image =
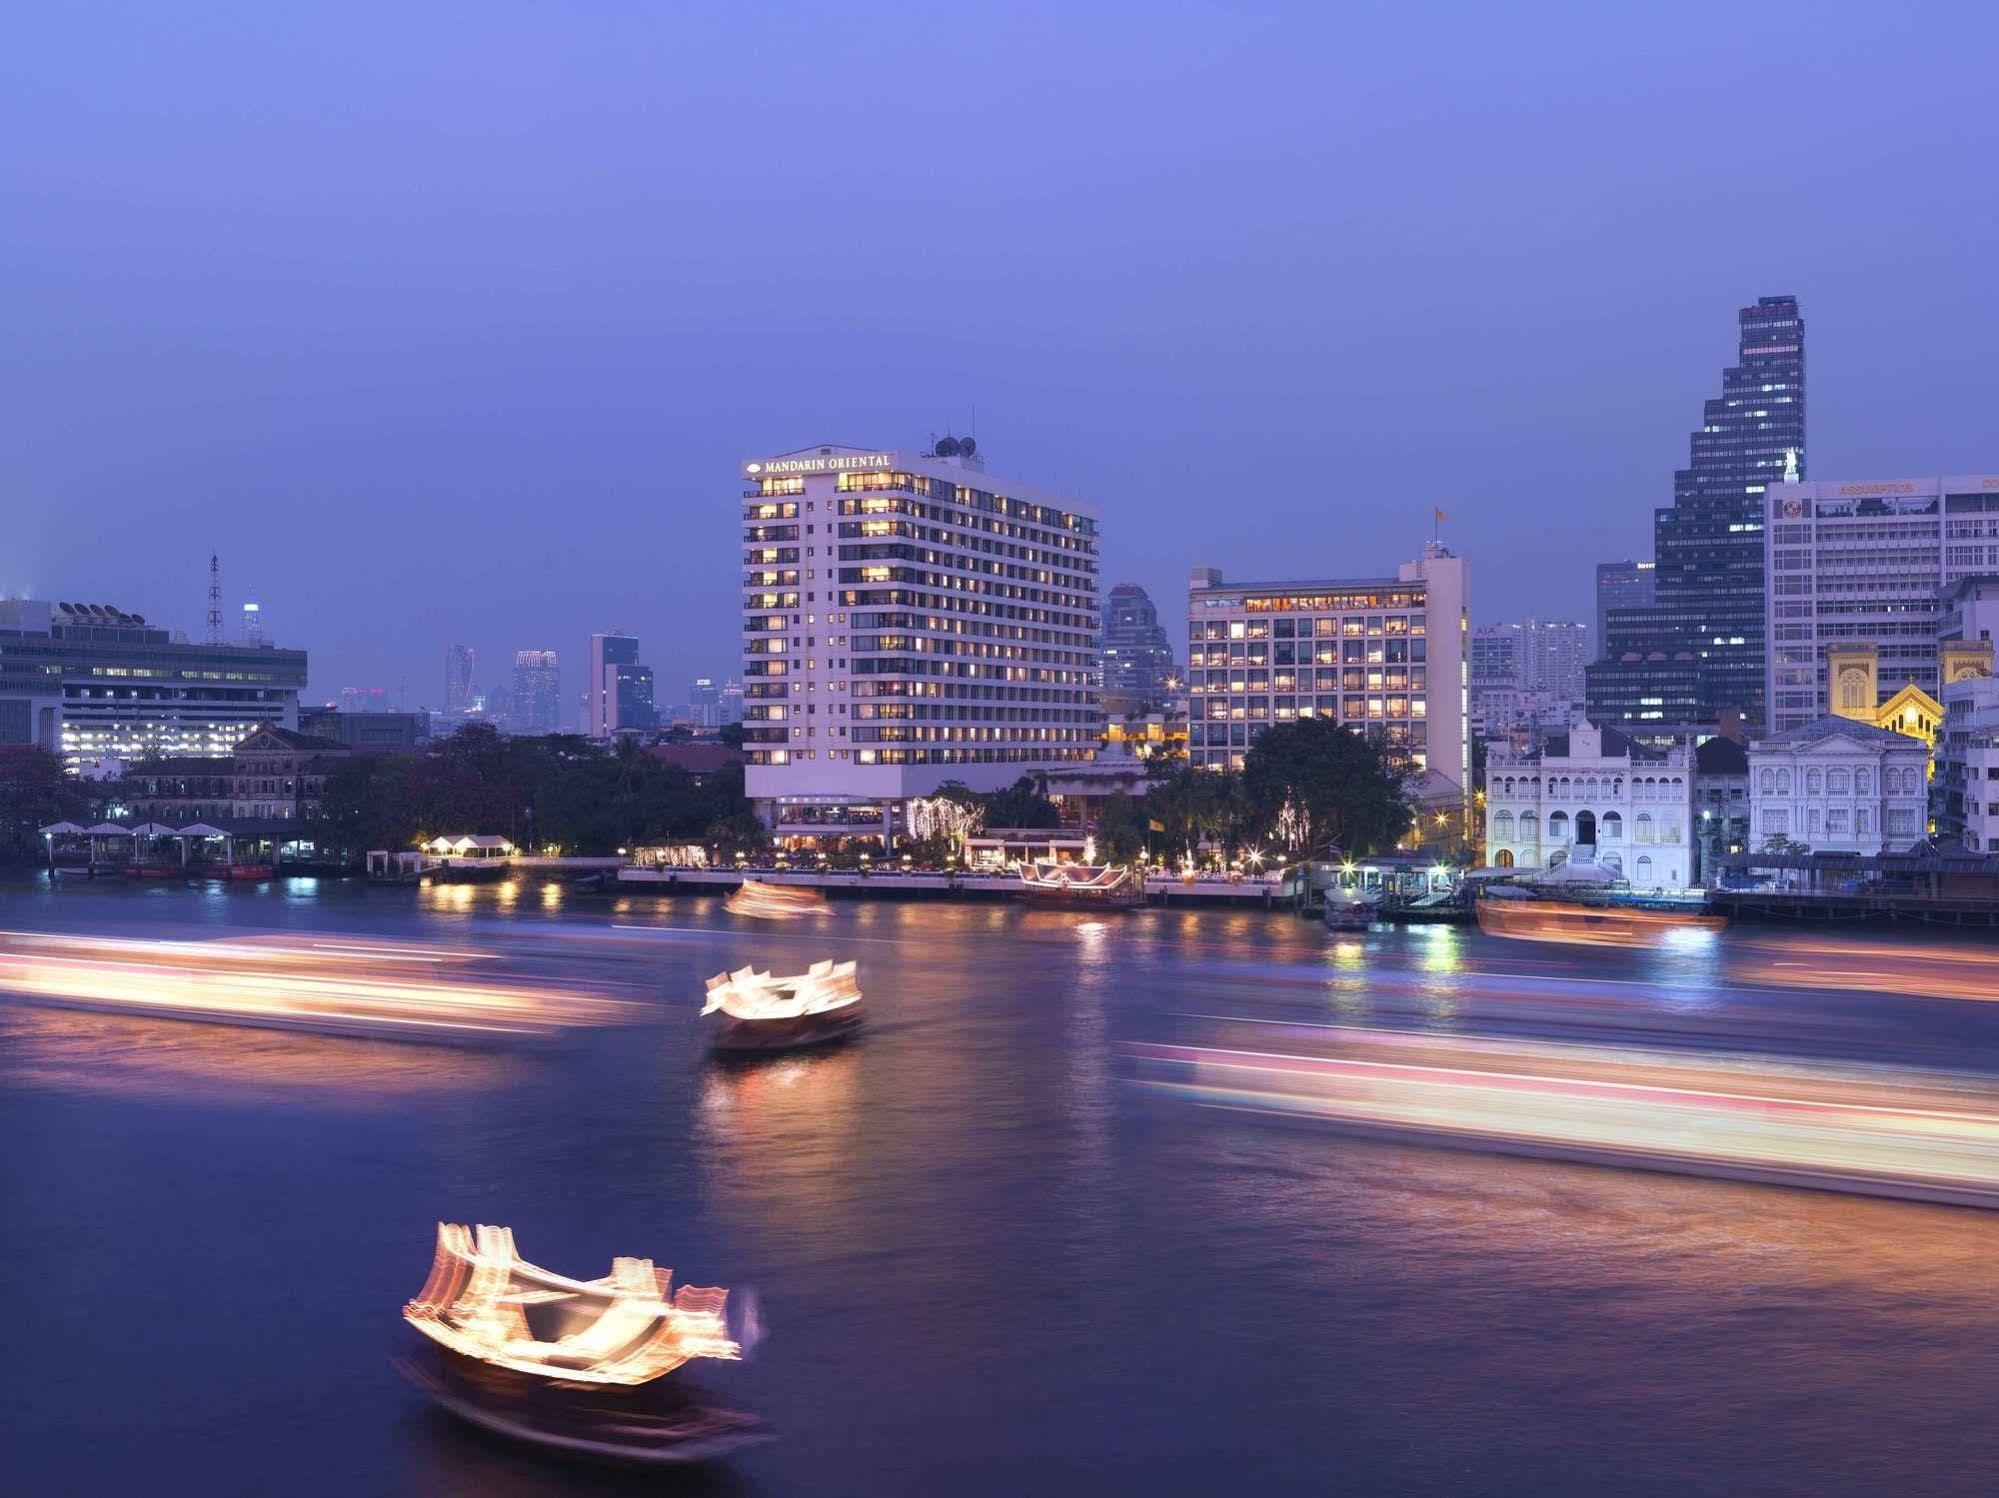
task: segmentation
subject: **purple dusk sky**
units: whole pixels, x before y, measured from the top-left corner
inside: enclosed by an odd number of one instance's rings
[[[0,509],[0,592],[117,603],[198,633],[211,544],[222,552],[230,606],[254,595],[279,641],[311,649],[313,696],[374,684],[438,705],[446,640],[474,643],[490,685],[517,646],[560,649],[572,698],[592,629],[636,631],[670,702],[691,675],[736,673],[738,461],[822,440],[910,447],[976,421],[993,472],[1090,500],[1103,513],[1105,581],[1142,581],[1176,633],[1191,564],[1248,576],[1381,574],[1418,549],[1440,504],[1448,542],[1472,559],[1476,619],[1590,614],[1592,562],[1650,551],[1650,522],[1733,347],[1735,309],[1764,293],[1797,293],[1808,324],[1811,476],[1865,478],[1998,469],[1993,73],[1999,6],[1145,6],[221,5],[24,7],[0,52]]]

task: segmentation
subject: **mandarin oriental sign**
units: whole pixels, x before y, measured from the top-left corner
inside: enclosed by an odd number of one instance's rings
[[[867,454],[834,454],[800,458],[781,458],[745,464],[744,472],[751,476],[819,473],[859,469],[887,469],[894,465],[894,455],[883,453]]]

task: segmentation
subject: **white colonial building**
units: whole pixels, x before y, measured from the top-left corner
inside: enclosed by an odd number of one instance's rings
[[[1678,889],[1693,883],[1693,772],[1685,749],[1650,750],[1616,731],[1576,721],[1566,734],[1546,735],[1537,746],[1519,749],[1496,743],[1487,749],[1485,824],[1488,864],[1498,867],[1543,868],[1569,861],[1592,862],[1622,874],[1633,889]]]
[[[1752,743],[1749,748],[1751,840],[1754,849],[1764,849],[1774,837],[1803,845],[1813,851],[1848,851],[1864,855],[1905,849],[1927,835],[1928,747],[1922,740],[1868,723],[1831,715]]]

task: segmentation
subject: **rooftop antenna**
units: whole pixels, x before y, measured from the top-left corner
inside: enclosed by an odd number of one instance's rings
[[[214,645],[224,643],[221,587],[218,555],[212,551],[210,560],[207,623],[207,643]]]

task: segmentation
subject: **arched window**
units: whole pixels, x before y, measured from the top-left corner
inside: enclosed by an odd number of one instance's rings
[[[1829,794],[1842,795],[1849,794],[1851,787],[1851,777],[1849,771],[1842,769],[1832,769],[1827,774],[1827,786]]]
[[[1492,860],[1495,867],[1514,867],[1514,855],[1510,849],[1500,849]]]
[[[1806,794],[1815,795],[1823,794],[1823,778],[1821,772],[1817,769],[1810,769],[1806,774]]]
[[[1855,792],[1864,795],[1871,793],[1872,778],[1870,772],[1863,768],[1855,771]]]
[[[1620,814],[1615,811],[1605,812],[1600,823],[1600,840],[1605,843],[1621,842],[1623,834],[1623,822]]]
[[[1589,776],[1584,783],[1584,794],[1588,799],[1595,800],[1598,794],[1598,782],[1596,776]]]
[[[1790,794],[1792,789],[1792,772],[1788,769],[1781,769],[1778,773],[1778,794]]]
[[[1642,884],[1650,882],[1652,877],[1652,859],[1648,856],[1640,856],[1636,861],[1635,875],[1636,881]]]
[[[1577,813],[1575,820],[1575,841],[1580,844],[1593,845],[1597,842],[1597,820],[1592,812],[1585,810]]]
[[[1760,771],[1759,784],[1762,793],[1774,793],[1776,784],[1775,770],[1766,767]]]
[[[1569,834],[1569,818],[1566,813],[1558,810],[1552,813],[1548,820],[1548,834],[1551,842],[1566,842]]]
[[[1623,867],[1621,854],[1613,852],[1602,854],[1600,862],[1602,867],[1619,873],[1623,873]]]
[[[1654,842],[1654,823],[1650,814],[1640,812],[1635,819],[1634,840],[1642,845]]]
[[[1492,817],[1491,836],[1494,841],[1509,841],[1513,838],[1514,820],[1512,813],[1508,811],[1499,811]]]
[[[1530,845],[1538,843],[1539,835],[1539,824],[1537,815],[1532,812],[1523,812],[1518,819],[1518,834],[1517,841]]]

